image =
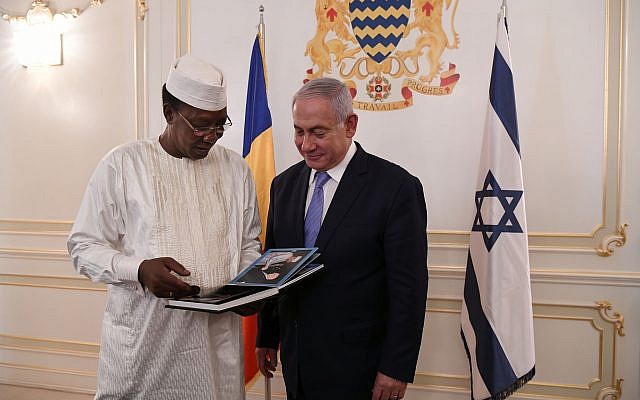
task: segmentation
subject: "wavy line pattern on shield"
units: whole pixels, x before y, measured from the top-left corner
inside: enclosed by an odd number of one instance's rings
[[[357,40],[363,50],[370,58],[379,63],[385,60],[396,48],[402,37],[409,20],[411,0],[389,0],[385,1],[367,0],[350,0],[349,6],[352,29]]]

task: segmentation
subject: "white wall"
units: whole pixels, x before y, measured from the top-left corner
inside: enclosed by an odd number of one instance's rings
[[[18,64],[12,40],[12,27],[4,21],[0,24],[1,53],[0,106],[0,248],[0,383],[91,394],[94,388],[100,327],[104,300],[104,287],[93,284],[75,273],[66,254],[66,236],[77,211],[88,179],[97,163],[109,149],[121,143],[136,140],[134,48],[135,2],[105,1],[101,7],[91,7],[70,23],[63,37],[63,66],[24,68]],[[30,1],[13,1],[10,10],[24,12],[30,5]],[[19,398],[17,393],[0,388],[0,398]],[[66,2],[52,2],[51,7],[85,6]]]
[[[76,19],[65,36],[65,65],[31,71],[18,66],[10,46],[11,30],[7,23],[0,23],[1,50],[0,109],[0,309],[0,383],[89,394],[95,384],[96,357],[104,296],[103,288],[76,276],[65,254],[64,241],[88,179],[98,160],[113,146],[142,136],[155,137],[163,130],[159,93],[171,59],[187,50],[216,63],[226,71],[229,84],[229,111],[235,125],[221,142],[240,153],[241,149],[249,58],[258,20],[257,6],[265,4],[266,52],[277,171],[300,159],[291,141],[290,99],[311,65],[303,50],[315,31],[314,1],[149,1],[145,23],[135,23],[135,3],[109,0]],[[640,249],[636,227],[640,218],[640,184],[637,180],[640,120],[640,78],[640,6],[637,2],[549,0],[540,2],[509,2],[511,42],[523,155],[530,238],[537,353],[537,378],[522,391],[521,398],[605,398],[618,379],[623,378],[623,399],[640,399],[640,322],[636,308],[640,302]],[[455,25],[461,40],[460,49],[444,51],[443,60],[455,62],[462,77],[451,96],[414,96],[414,106],[395,112],[361,112],[357,138],[368,150],[402,164],[419,177],[425,186],[430,214],[430,302],[416,381],[407,398],[467,399],[468,368],[457,330],[466,256],[466,232],[471,222],[480,135],[483,126],[497,4],[494,0],[458,3]],[[618,224],[629,222],[623,247],[613,245]],[[282,398],[281,378],[274,382],[274,397]],[[249,397],[260,398],[261,382],[252,386]],[[622,29],[616,16],[620,5],[626,6]],[[598,256],[596,248],[613,250],[609,257]],[[603,299],[612,304],[611,311],[595,304]],[[134,50],[138,50],[139,62],[134,66]]]

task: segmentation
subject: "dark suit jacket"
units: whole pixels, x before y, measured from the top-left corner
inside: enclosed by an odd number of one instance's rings
[[[413,381],[422,335],[425,314],[427,287],[427,265],[426,208],[422,186],[419,180],[400,167],[366,152],[356,142],[357,150],[342,178],[325,217],[316,241],[325,267],[318,275],[288,290],[274,302],[267,304],[259,316],[258,347],[277,348],[280,341],[281,358],[287,391],[296,394],[297,384],[301,384],[307,399],[348,399],[371,398],[371,392],[377,371],[406,382]],[[304,216],[310,169],[303,160],[277,176],[272,182],[265,248],[303,247]]]

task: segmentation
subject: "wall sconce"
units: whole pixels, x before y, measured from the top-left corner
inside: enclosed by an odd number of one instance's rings
[[[7,13],[2,12],[2,18],[8,21],[15,28],[14,35],[14,42],[20,64],[26,67],[50,65],[62,65],[62,35],[67,25],[68,20],[77,17],[90,6],[100,6],[104,0],[91,0],[89,4],[82,9],[78,8],[73,8],[67,11],[54,11],[48,6],[48,2],[43,0],[35,0],[24,16],[12,16]]]

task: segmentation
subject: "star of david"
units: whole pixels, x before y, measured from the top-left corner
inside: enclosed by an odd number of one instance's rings
[[[505,190],[501,188],[491,171],[489,170],[485,179],[482,190],[476,192],[475,200],[476,206],[476,214],[472,230],[482,232],[485,245],[489,252],[502,233],[524,233],[514,213],[516,207],[522,197],[523,191],[519,190]],[[493,197],[497,198],[505,211],[497,225],[485,224],[482,215],[482,206],[485,199]]]

